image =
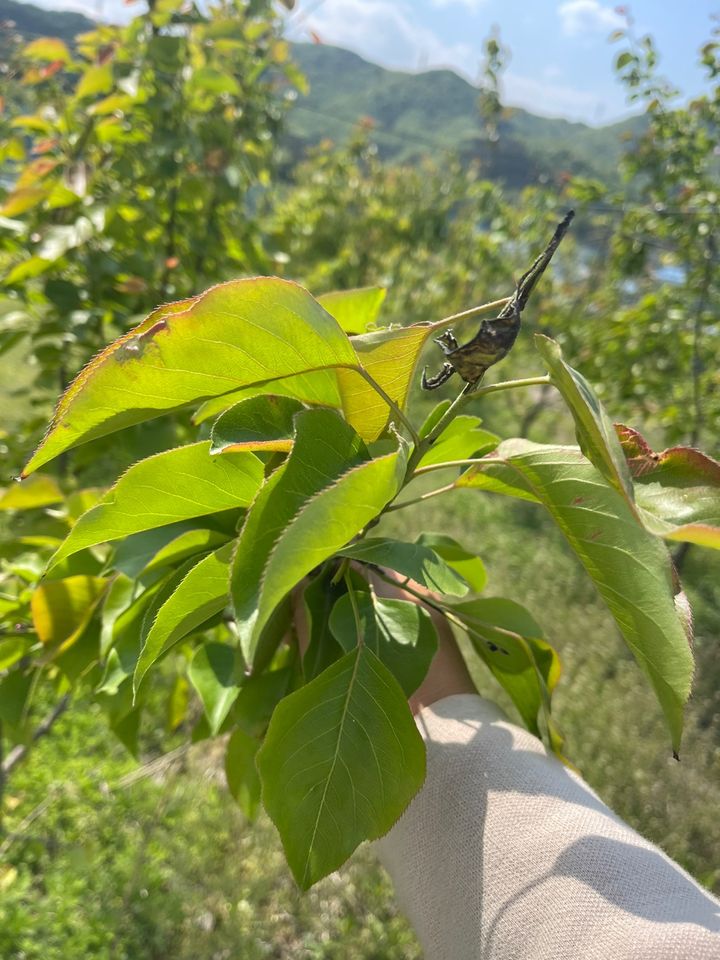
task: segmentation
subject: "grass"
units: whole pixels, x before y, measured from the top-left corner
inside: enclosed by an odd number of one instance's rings
[[[211,960],[282,958],[337,960],[348,957],[412,960],[420,955],[411,932],[396,911],[389,882],[368,851],[362,851],[350,865],[303,896],[299,894],[285,866],[276,832],[266,818],[250,826],[231,800],[219,771],[221,751],[199,747],[165,769],[149,768],[148,775],[138,777],[136,766],[106,729],[104,718],[96,708],[86,707],[69,712],[9,784],[5,823],[8,836],[0,874],[0,955],[7,960],[66,960],[70,957],[87,957],[93,960]]]

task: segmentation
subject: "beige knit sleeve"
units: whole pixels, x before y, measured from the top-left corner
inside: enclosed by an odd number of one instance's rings
[[[547,753],[536,738],[510,723],[496,706],[474,694],[448,697],[423,710],[416,720],[427,745],[428,763],[426,784],[395,827],[375,845],[394,882],[399,901],[417,932],[427,960],[679,960],[720,960],[720,905],[661,851],[644,840],[603,804],[584,782]]]

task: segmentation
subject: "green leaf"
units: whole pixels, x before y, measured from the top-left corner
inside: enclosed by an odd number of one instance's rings
[[[344,584],[333,584],[330,575],[315,577],[303,591],[303,605],[308,638],[308,644],[302,659],[303,674],[306,680],[312,680],[343,655],[343,649],[334,638],[330,629],[329,618],[335,603],[343,594],[345,589]]]
[[[431,324],[419,324],[406,327],[370,333],[351,338],[351,342],[363,367],[401,409],[405,407],[411,383],[415,375],[421,350],[436,328]],[[373,441],[383,433],[391,416],[391,411],[387,404],[369,384],[355,371],[348,369],[337,369],[336,374],[346,419],[366,441]]]
[[[402,485],[406,463],[405,451],[396,451],[354,467],[304,505],[284,532],[271,553],[264,573],[258,605],[257,618],[253,626],[253,638],[257,636],[277,604],[303,577],[341,549],[381,512],[385,505],[395,496]]]
[[[109,653],[105,672],[100,689],[109,694],[115,693],[120,685],[133,675],[148,634],[159,610],[197,562],[197,558],[190,558],[180,567],[169,572],[132,599],[124,609],[118,609],[127,598],[122,587],[116,599],[116,608],[104,612],[101,645],[103,653],[108,650],[108,631],[112,648]],[[130,693],[135,692],[129,684]]]
[[[480,428],[481,419],[470,416],[458,416],[452,421],[419,462],[418,466],[423,467],[432,464],[465,459],[475,456],[482,456],[494,450],[500,441],[499,437],[492,433]]]
[[[384,287],[366,287],[342,291],[330,292],[317,298],[319,303],[332,315],[347,334],[360,334],[365,333],[370,325],[376,322],[387,292]]]
[[[110,61],[101,65],[94,65],[87,68],[83,74],[76,89],[75,94],[78,99],[81,99],[107,93],[112,89],[113,83],[112,63]]]
[[[265,807],[279,831],[289,864],[299,886],[304,890],[340,866],[363,840],[379,838],[392,826],[425,780],[425,747],[410,712],[404,693],[390,673],[370,650],[363,646],[344,656],[316,679],[283,700],[276,708],[264,743],[257,756]]]
[[[145,639],[134,673],[134,690],[138,690],[145,675],[154,662],[173,645],[223,610],[229,601],[229,573],[231,556],[235,545],[232,541],[200,560],[192,568],[158,610]]]
[[[189,702],[189,685],[185,676],[178,675],[175,679],[167,704],[167,730],[172,733],[176,731],[186,719]]]
[[[15,734],[20,732],[27,714],[33,690],[33,672],[16,669],[0,680],[0,721],[12,728],[13,738]],[[8,730],[3,730],[4,735],[8,734]]]
[[[473,468],[456,480],[456,486],[489,489],[538,501],[546,507],[586,569],[612,613],[631,651],[650,679],[665,714],[671,732],[673,747],[677,751],[681,735],[683,707],[690,693],[694,662],[688,637],[676,610],[675,597],[677,592],[670,557],[661,541],[645,530],[633,514],[623,496],[611,486],[577,448],[541,445],[522,440],[512,440],[501,443],[492,459],[502,458],[505,463]]]
[[[214,418],[242,400],[269,394],[293,398],[305,404],[340,408],[341,404],[335,371],[325,369],[297,375],[245,388],[205,401],[193,415],[193,423],[198,424]]]
[[[274,606],[315,564],[305,569],[281,594],[275,593],[266,606],[261,605],[266,594],[268,565],[273,552],[292,525],[304,505],[349,469],[367,457],[366,448],[358,436],[334,411],[318,409],[299,412],[295,420],[295,441],[287,462],[273,473],[260,490],[248,513],[240,534],[232,572],[232,596],[243,652],[248,663],[252,661],[258,636]],[[321,540],[326,532],[320,526],[315,532]],[[301,566],[303,557],[299,555],[294,561]]]
[[[258,383],[328,367],[357,366],[358,360],[347,336],[325,310],[302,287],[271,277],[228,282],[214,287],[197,298],[159,308],[140,325],[100,353],[76,378],[60,400],[49,432],[25,469],[26,475],[71,447],[192,403]]]
[[[479,593],[485,588],[487,577],[485,566],[480,558],[466,549],[454,539],[446,535],[429,532],[419,535],[416,542],[421,545],[430,548],[461,576],[468,584],[472,591]]]
[[[631,428],[619,424],[615,425],[635,483],[635,494],[642,521],[651,532],[668,540],[688,542],[720,550],[720,463],[695,449],[687,447],[673,447],[658,453],[653,452],[642,436]]]
[[[187,520],[152,529],[128,536],[117,544],[108,562],[108,567],[121,573],[130,578],[136,578],[151,564],[156,556],[183,534],[196,532],[196,521]]]
[[[260,802],[260,782],[255,763],[255,759],[259,746],[258,741],[247,735],[242,729],[235,729],[229,739],[225,756],[225,773],[229,791],[248,820],[254,820],[257,814]]]
[[[200,696],[212,735],[217,734],[240,691],[240,672],[239,659],[234,648],[226,644],[212,642],[201,645],[196,651],[189,665],[188,674],[190,681]]]
[[[430,412],[418,432],[420,438],[426,437],[437,424],[450,407],[452,402],[449,398],[439,402]]]
[[[135,464],[127,470],[98,504],[82,515],[51,560],[50,566],[86,547],[122,538],[135,533],[186,519],[203,516],[227,509],[243,507],[250,503],[262,480],[262,464],[253,454],[245,452],[210,458],[210,442],[204,441],[157,454]]]
[[[131,710],[124,715],[114,720],[111,720],[109,724],[110,728],[117,738],[134,758],[137,759],[139,751],[139,736],[141,716],[141,710],[139,707]]]
[[[29,642],[27,638],[22,636],[12,636],[0,641],[0,671],[6,671],[15,663],[24,656],[27,651],[29,646]]]
[[[194,70],[191,74],[188,83],[189,89],[202,91],[218,95],[225,94],[236,96],[240,95],[241,91],[239,84],[231,74],[206,66]]]
[[[300,402],[294,399],[280,396],[264,395],[243,400],[223,413],[214,423],[211,432],[211,454],[245,450],[274,451],[286,452],[291,449],[293,442],[293,418],[302,408]]]
[[[282,698],[287,694],[292,679],[290,668],[286,668],[245,676],[240,692],[233,708],[233,720],[247,735],[254,738],[264,736],[273,711]]]
[[[561,739],[553,726],[550,714],[550,696],[560,676],[560,662],[557,654],[543,638],[543,631],[528,611],[514,601],[498,598],[483,598],[456,604],[452,607],[453,613],[461,619],[474,647],[503,688],[507,691],[527,728],[537,736],[542,736],[537,716],[543,712],[550,732],[550,745],[555,749],[561,745]]]
[[[367,538],[340,550],[340,555],[378,566],[390,568],[435,592],[460,597],[464,596],[468,591],[467,584],[458,573],[429,547],[418,543],[408,543],[385,538]]]
[[[547,364],[551,381],[563,397],[574,419],[578,443],[583,453],[615,488],[624,496],[630,508],[634,511],[634,494],[631,476],[613,425],[588,381],[564,361],[560,346],[553,340],[540,334],[535,334],[536,348]]]
[[[142,576],[145,577],[149,574],[164,567],[174,566],[200,553],[206,553],[223,545],[229,540],[228,536],[215,530],[205,529],[191,529],[179,534],[158,550],[147,565],[142,568]]]
[[[437,633],[429,613],[415,602],[398,599],[380,598],[366,590],[355,590],[354,594],[359,618],[362,641],[390,671],[402,688],[406,697],[410,697],[424,680],[438,646]],[[344,651],[349,652],[359,643],[358,634],[351,596],[348,592],[335,603],[330,618],[330,629]]]
[[[0,510],[28,510],[47,506],[62,502],[64,498],[54,479],[46,475],[37,474],[9,487],[0,497]]]

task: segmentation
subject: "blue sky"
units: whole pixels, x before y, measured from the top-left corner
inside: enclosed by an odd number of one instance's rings
[[[504,101],[544,115],[561,116],[597,124],[612,121],[630,112],[622,89],[613,77],[612,62],[615,50],[606,38],[624,22],[615,5],[598,0],[299,0],[287,24],[290,37],[309,40],[311,30],[324,42],[352,49],[373,61],[405,71],[448,66],[473,81],[478,75],[484,39],[495,25],[504,44],[509,47],[512,55],[504,80]],[[660,51],[662,72],[689,97],[702,90],[702,75],[696,63],[698,47],[710,37],[712,13],[720,13],[720,0],[636,0],[628,5],[638,32],[649,32],[655,37]],[[109,19],[126,19],[139,11],[140,3],[126,4],[121,0],[35,0],[44,6],[72,8]]]

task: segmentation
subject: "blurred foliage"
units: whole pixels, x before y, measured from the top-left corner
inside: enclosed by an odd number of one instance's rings
[[[48,405],[87,358],[158,303],[188,296],[234,274],[268,272],[251,191],[269,183],[274,141],[284,111],[285,93],[303,79],[292,62],[270,2],[223,1],[207,10],[173,0],[160,0],[124,27],[103,25],[78,37],[72,49],[59,39],[40,38],[14,45],[6,63],[7,97],[0,119],[0,166],[5,184],[0,239],[0,267],[6,292],[0,301],[3,352],[31,340],[23,359],[33,373],[31,403],[39,415],[13,421],[12,445],[27,450],[46,421]],[[18,391],[25,397],[29,384],[22,383]]]

